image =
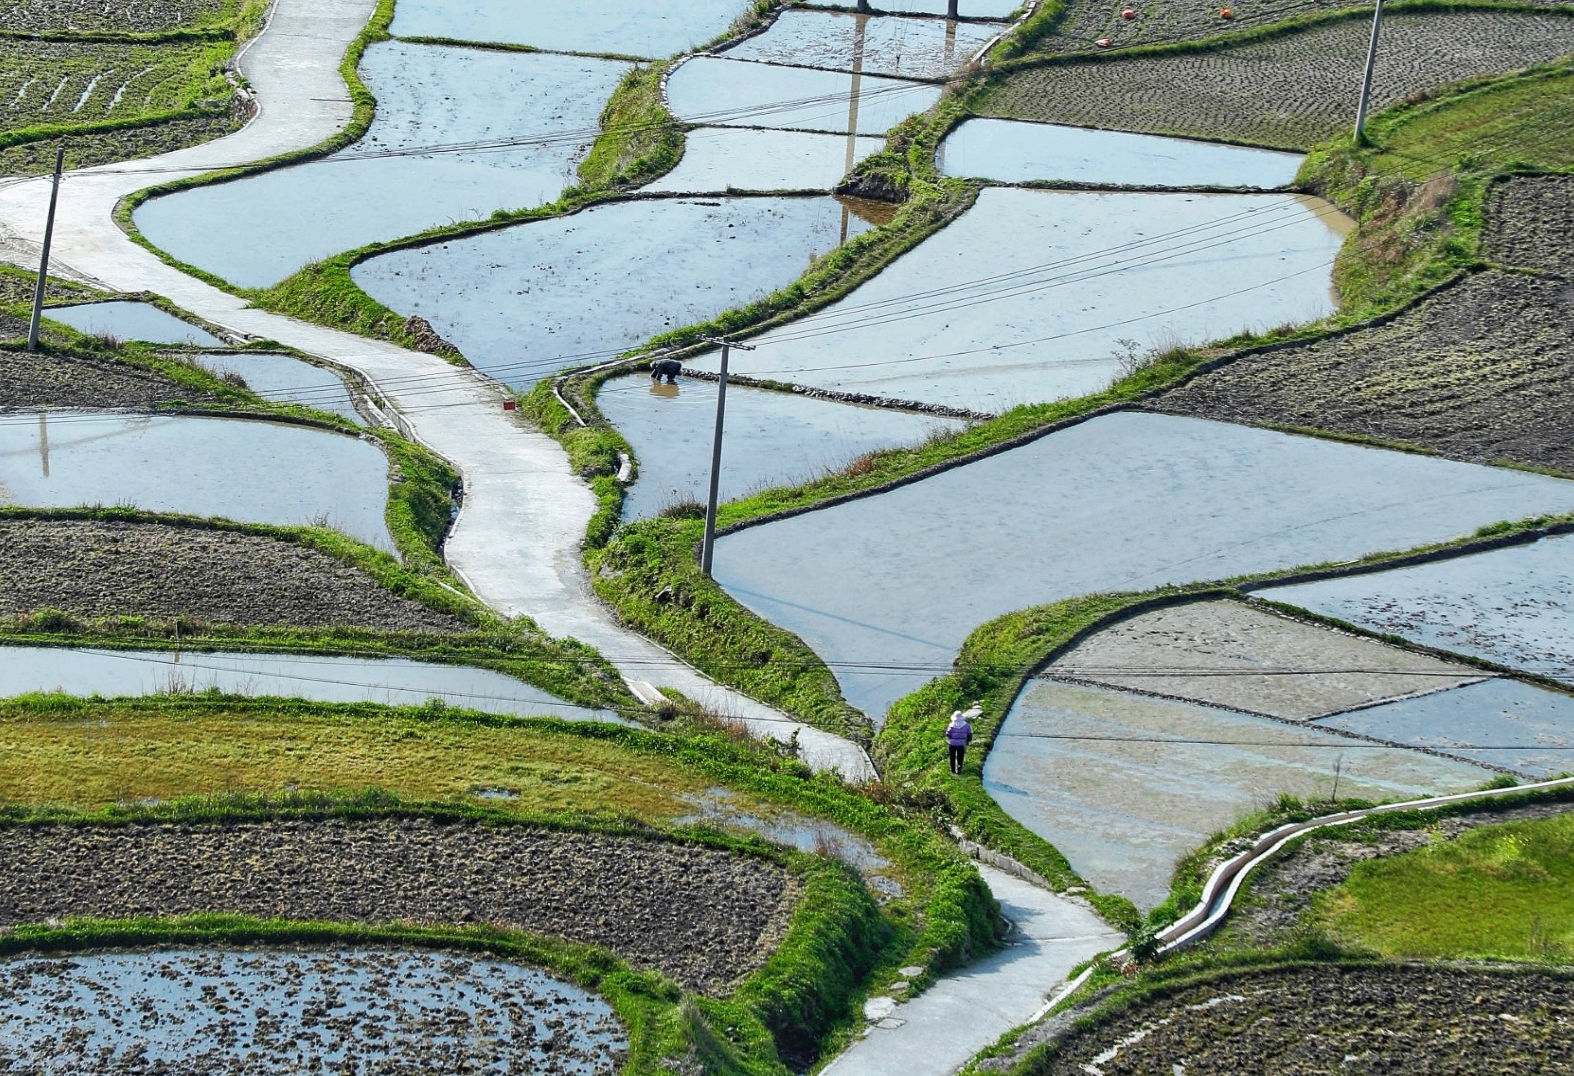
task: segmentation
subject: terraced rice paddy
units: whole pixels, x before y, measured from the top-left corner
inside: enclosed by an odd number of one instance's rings
[[[1328,274],[1345,232],[1341,216],[1324,202],[1287,195],[1207,195],[1061,192],[988,188],[967,213],[838,303],[757,338],[758,351],[733,356],[736,372],[775,380],[997,413],[1016,405],[1096,393],[1118,378],[1124,366],[1150,348],[1208,340],[1288,322],[1313,321],[1333,311]],[[706,357],[692,365],[715,370],[716,359]],[[930,294],[944,288],[941,302]]]
[[[682,121],[698,124],[879,136],[909,115],[932,107],[940,98],[940,88],[924,83],[869,75],[853,76],[840,72],[754,63],[722,57],[698,56],[678,65],[667,82],[666,93],[671,110]]]
[[[1384,801],[1466,791],[1483,785],[1492,772],[1462,762],[1427,756],[1403,748],[1343,737],[1316,727],[1300,727],[1206,706],[1093,687],[1035,679],[1013,705],[984,764],[984,786],[1007,813],[1057,847],[1080,875],[1103,891],[1120,893],[1147,909],[1164,900],[1177,859],[1244,814],[1269,807],[1283,793],[1321,802],[1342,797]]]
[[[1499,264],[1539,270],[1568,276],[1574,272],[1574,177],[1563,175],[1515,177],[1502,181],[1494,187],[1489,203],[1487,232],[1482,253]]]
[[[629,65],[590,58],[423,45],[394,41],[369,47],[359,69],[378,102],[377,118],[362,141],[326,159],[222,184],[204,186],[147,202],[136,213],[136,225],[151,242],[180,259],[243,287],[268,287],[309,263],[374,242],[391,240],[457,221],[484,219],[495,211],[524,209],[550,202],[575,181],[574,166],[593,142],[599,113]],[[433,147],[433,153],[407,155],[411,147]]]
[[[789,9],[781,13],[766,32],[749,38],[725,52],[729,58],[771,64],[907,78],[942,79],[964,65],[1005,26],[1000,23],[883,17],[848,13]]]
[[[892,702],[948,670],[966,635],[990,619],[1028,606],[1097,592],[1124,591],[1337,560],[1454,537],[1503,518],[1518,518],[1574,504],[1574,486],[1559,480],[1216,423],[1128,413],[1102,416],[1022,446],[890,491],[726,535],[716,546],[716,577],[735,598],[764,617],[793,631],[835,668],[847,699],[878,721]]]
[[[239,353],[199,354],[194,360],[220,377],[232,376],[240,378],[249,390],[271,402],[299,403],[337,415],[357,424],[364,424],[341,377],[330,369],[282,354],[248,352]]]
[[[302,698],[331,703],[371,702],[383,705],[418,706],[435,699],[457,708],[518,716],[543,716],[633,724],[609,711],[571,704],[509,676],[484,669],[396,659],[370,659],[314,655],[261,655],[219,652],[189,652],[178,655],[160,652],[0,646],[0,697],[56,691],[79,696],[130,697],[161,694],[193,694],[207,692],[258,697]]]
[[[869,226],[830,197],[726,198],[708,200],[687,198],[605,204],[568,216],[383,255],[357,265],[352,274],[359,287],[392,310],[426,316],[478,369],[521,389],[560,369],[615,356],[663,332],[700,322],[792,283],[815,255],[825,254]]]
[[[31,506],[128,505],[147,510],[229,518],[237,521],[301,525],[320,520],[368,544],[391,551],[394,546],[383,517],[387,494],[387,459],[368,441],[320,429],[270,422],[185,416],[169,417],[65,412],[32,416],[16,413],[0,420],[0,485],[5,503]]]
[[[869,137],[851,138],[813,132],[758,130],[746,128],[701,128],[688,133],[683,161],[672,172],[642,189],[646,191],[695,194],[712,193],[831,190],[856,164],[884,147],[881,139]]]
[[[615,54],[661,60],[724,33],[741,11],[737,0],[650,0],[632,6],[619,0],[535,0],[528,6],[481,0],[405,0],[397,6],[391,33],[404,38],[422,37],[522,45],[550,51]]]
[[[841,404],[783,393],[734,386],[729,389],[721,484],[723,502],[772,485],[791,485],[838,470],[866,452],[921,441],[924,437],[962,428],[957,420]],[[640,463],[640,477],[629,490],[624,509],[625,518],[651,517],[676,504],[703,502],[707,496],[717,392],[713,382],[684,378],[681,385],[656,384],[646,377],[638,375],[609,382],[598,391],[597,407],[630,442]]]
[[[611,1071],[627,1052],[627,1035],[605,1000],[541,972],[476,954],[370,949],[179,949],[24,957],[0,962],[0,1061],[13,1071],[39,1071],[40,1058],[79,1071],[126,1073],[198,1066],[205,1073],[291,1073],[308,1064],[395,1074],[455,1071],[498,1073],[530,1068],[584,1076]]]
[[[1419,644],[1478,657],[1524,671],[1563,678],[1574,670],[1574,538],[1558,536],[1527,544],[1386,571],[1351,575],[1298,585],[1265,588],[1256,592],[1263,598],[1294,605],[1377,632],[1398,635]]]
[[[150,408],[179,401],[194,403],[209,402],[215,398],[210,392],[193,388],[153,370],[111,357],[102,358],[54,353],[47,356],[0,349],[0,409],[13,410],[48,408]],[[21,319],[15,321],[18,336],[26,337],[27,323]],[[7,335],[8,320],[0,314],[0,336]]]
[[[204,347],[225,347],[225,342],[202,329],[178,318],[149,303],[125,301],[109,301],[71,306],[53,306],[46,309],[48,319],[70,326],[83,334],[111,337],[120,340],[134,340],[160,344],[185,345]]]

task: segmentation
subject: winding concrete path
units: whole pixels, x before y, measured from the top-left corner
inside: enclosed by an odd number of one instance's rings
[[[371,380],[420,441],[458,467],[465,480],[466,504],[447,544],[447,558],[480,598],[506,616],[527,615],[546,631],[594,646],[636,684],[677,689],[714,712],[747,724],[755,735],[787,741],[796,731],[804,761],[858,782],[875,776],[867,754],[857,745],[803,725],[735,691],[717,685],[654,644],[621,626],[591,592],[578,551],[595,504],[591,489],[573,474],[561,446],[502,407],[506,390],[481,375],[431,356],[252,308],[243,300],[186,275],[130,240],[112,220],[119,200],[144,187],[317,145],[346,126],[354,113],[338,64],[375,9],[375,0],[276,0],[268,25],[239,58],[261,111],[242,131],[210,143],[153,158],[70,173],[62,186],[52,263],[64,275],[122,291],[152,291],[229,331],[278,341],[356,371]],[[36,268],[49,192],[48,179],[19,179],[0,186],[0,258]]]
[[[1049,892],[990,866],[977,865],[1014,928],[1004,949],[941,980],[920,996],[899,1006],[824,1070],[824,1076],[895,1076],[899,1074],[949,1076],[1007,1032],[1040,1016],[1077,964],[1123,945],[1126,936],[1110,929],[1089,906]]]

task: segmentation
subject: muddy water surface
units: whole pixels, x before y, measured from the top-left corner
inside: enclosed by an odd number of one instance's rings
[[[558,52],[608,53],[661,60],[723,34],[748,5],[740,0],[497,0],[399,0],[390,32],[399,37],[429,37],[523,45]]]
[[[136,223],[150,241],[180,259],[244,287],[267,287],[311,262],[370,243],[395,239],[456,221],[482,219],[501,209],[523,209],[550,202],[575,181],[574,166],[594,139],[601,108],[629,67],[624,63],[597,59],[412,44],[396,41],[371,45],[360,66],[363,78],[378,100],[377,116],[365,138],[333,157],[232,182],[201,187],[146,202],[136,213]],[[404,156],[383,155],[416,147],[449,147],[519,138],[523,144]]]
[[[218,375],[233,374],[242,378],[251,391],[270,401],[300,403],[341,416],[359,424],[365,424],[354,406],[344,381],[331,370],[287,355],[248,352],[241,353],[201,354],[195,357],[197,362]]]
[[[394,547],[384,519],[388,478],[388,461],[377,447],[356,437],[303,426],[261,421],[184,416],[156,417],[56,411],[47,416],[16,413],[0,418],[0,503],[35,506],[128,505],[142,509],[270,524],[301,525],[322,522],[361,541],[392,552]]]
[[[924,83],[803,68],[787,67],[700,55],[681,64],[668,79],[667,94],[672,112],[687,123],[879,135],[913,113],[927,110],[939,100],[941,88]]]
[[[394,950],[176,949],[13,958],[0,963],[0,1064],[6,1071],[124,1073],[175,1071],[221,1074],[335,1071],[405,1074],[549,1071],[581,1076],[614,1072],[627,1051],[627,1037],[606,1001],[541,971],[471,954]]]
[[[647,200],[598,206],[571,216],[517,226],[468,238],[384,255],[358,265],[352,275],[361,288],[393,310],[424,315],[480,369],[516,387],[526,387],[557,370],[608,358],[665,331],[700,322],[761,297],[798,279],[814,256],[828,252],[869,225],[829,196]]]
[[[0,647],[0,697],[58,691],[77,696],[121,697],[210,691],[236,695],[303,698],[332,703],[371,702],[388,705],[421,705],[436,698],[452,706],[492,713],[633,724],[613,713],[568,703],[514,678],[491,670],[392,659],[193,652],[181,653],[33,647]]]
[[[1296,154],[1182,139],[997,119],[970,119],[952,131],[942,144],[938,163],[946,174],[1009,183],[1048,181],[1096,185],[1147,187],[1207,187],[1276,189],[1292,183],[1304,157]]]
[[[169,314],[157,307],[147,303],[127,301],[111,301],[71,306],[48,307],[44,312],[46,318],[65,324],[85,334],[113,336],[118,339],[144,341],[159,344],[186,344],[208,347],[223,347],[227,344],[206,331]]]
[[[736,128],[703,128],[689,132],[682,162],[672,172],[642,189],[649,191],[686,193],[755,192],[815,190],[830,191],[856,164],[884,147],[883,139],[817,133]]]
[[[789,9],[781,14],[767,32],[749,38],[725,53],[730,58],[775,64],[911,78],[944,78],[971,60],[974,54],[1005,27],[999,23],[873,16],[850,13]]]
[[[750,341],[760,349],[736,357],[737,372],[833,389],[945,404],[985,412],[1101,391],[1122,374],[1124,357],[1138,359],[1150,349],[1224,338],[1241,331],[1317,319],[1333,311],[1329,285],[1331,266],[1343,239],[1332,206],[1293,196],[1062,192],[1014,189],[984,190],[973,208],[839,303]],[[693,365],[713,370],[713,358]]]
[[[891,491],[727,535],[716,546],[716,577],[734,597],[768,619],[795,632],[835,668],[847,699],[878,721],[892,702],[948,670],[968,633],[997,616],[1034,605],[1102,591],[1127,591],[1350,558],[1378,550],[1401,549],[1464,534],[1492,521],[1574,508],[1574,484],[1541,476],[1335,443],[1215,422],[1126,413],[1100,417],[1014,449]],[[848,672],[859,665],[881,667],[879,672]]]
[[[724,502],[770,486],[793,485],[840,469],[865,452],[919,442],[930,433],[960,429],[962,422],[892,410],[854,406],[734,385],[728,391],[720,497]],[[717,391],[715,383],[684,377],[678,385],[654,384],[648,376],[638,375],[606,382],[597,396],[598,409],[633,445],[641,469],[625,503],[625,518],[649,518],[674,503],[707,499]]]

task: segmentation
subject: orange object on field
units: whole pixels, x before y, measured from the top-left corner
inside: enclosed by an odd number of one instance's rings
[[[1223,8],[1220,13],[1221,18],[1228,20],[1234,18],[1234,13],[1232,9],[1228,8]]]
[[[1133,8],[1127,7],[1121,13],[1121,17],[1126,20],[1130,20],[1136,18],[1136,13]]]
[[[1112,40],[1107,37],[1099,38],[1095,43],[1096,45],[1102,48],[1107,48],[1112,44]]]

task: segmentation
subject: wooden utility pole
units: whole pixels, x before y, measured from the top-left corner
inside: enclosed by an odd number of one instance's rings
[[[1377,0],[1370,38],[1369,48],[1355,126],[1355,139],[1358,144],[1365,142],[1364,127],[1368,109],[1376,59],[1378,51],[1384,4],[1384,0]]]
[[[734,347],[749,351],[756,350],[753,346],[737,344],[725,339],[707,341],[721,346],[717,402],[710,477],[701,560],[702,570],[707,577],[711,577],[715,536],[715,527],[719,495],[719,480],[724,428],[724,420],[730,351]]]
[[[58,148],[53,177],[53,181],[42,248],[42,257],[36,285],[31,315],[27,347],[28,352],[36,352],[38,348],[41,315],[46,289],[50,251],[60,183],[62,175],[65,145],[63,141]]]

